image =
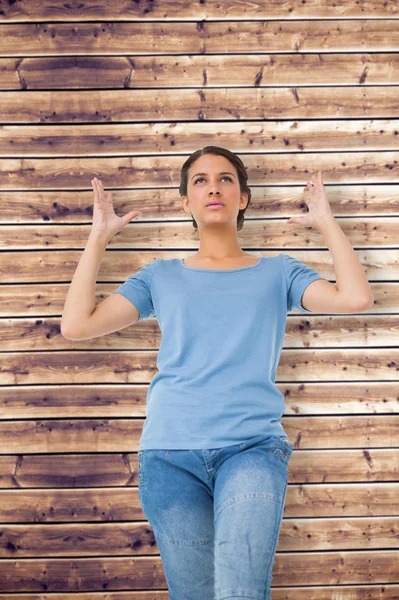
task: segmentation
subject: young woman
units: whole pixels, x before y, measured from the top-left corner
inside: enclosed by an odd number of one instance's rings
[[[200,239],[198,251],[186,259],[155,259],[126,280],[112,295],[96,307],[87,303],[85,313],[68,328],[68,318],[81,300],[84,277],[93,286],[101,255],[111,236],[140,212],[131,212],[122,219],[114,214],[110,194],[106,202],[101,183],[96,182],[95,209],[92,236],[82,268],[75,273],[76,285],[69,291],[65,311],[65,333],[73,339],[86,339],[121,329],[140,320],[157,317],[162,336],[157,362],[158,371],[150,383],[147,398],[147,412],[139,447],[139,491],[142,508],[152,528],[159,549],[171,600],[226,600],[231,598],[270,600],[273,563],[281,525],[288,480],[288,464],[293,448],[280,422],[285,409],[284,397],[274,383],[284,337],[287,312],[295,308],[302,312],[351,313],[368,308],[372,300],[370,286],[353,249],[332,216],[319,171],[307,188],[308,214],[288,220],[320,228],[339,267],[335,286],[314,270],[284,253],[269,257],[257,257],[241,249],[238,237],[251,196],[245,166],[237,155],[224,148],[209,146],[192,154],[182,167],[180,190],[184,211],[191,214]],[[85,272],[94,263],[90,279]]]

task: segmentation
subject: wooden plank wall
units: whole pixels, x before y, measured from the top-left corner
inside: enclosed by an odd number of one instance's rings
[[[111,240],[98,275],[97,302],[103,300],[126,278],[154,258],[188,257],[198,246],[198,235],[178,196],[180,167],[189,154],[208,144],[222,145],[241,155],[248,169],[253,196],[239,240],[244,249],[266,257],[285,251],[335,282],[332,258],[317,231],[284,222],[303,209],[301,197],[309,172],[322,169],[332,210],[364,265],[376,302],[371,310],[354,315],[289,314],[277,381],[288,406],[282,422],[294,446],[284,516],[273,573],[273,600],[391,600],[399,598],[399,428],[398,397],[399,255],[398,251],[399,111],[399,9],[397,1],[318,1],[264,2],[94,1],[18,1],[0,5],[0,244],[1,333],[0,444],[0,598],[18,600],[168,600],[168,591],[154,535],[140,507],[137,486],[137,451],[143,425],[147,387],[154,373],[161,332],[155,319],[101,338],[79,342],[65,340],[59,330],[65,295],[91,229],[93,195],[90,180],[97,175],[113,193],[117,215],[140,209],[144,213]]]

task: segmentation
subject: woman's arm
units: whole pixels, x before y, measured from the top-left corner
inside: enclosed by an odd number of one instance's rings
[[[304,307],[312,311],[329,313],[344,312],[356,312],[360,310],[365,310],[373,306],[374,300],[369,282],[356,253],[333,215],[324,186],[322,172],[318,170],[317,174],[313,173],[305,188],[304,197],[309,210],[308,214],[291,217],[286,223],[296,223],[306,226],[315,227],[321,234],[332,255],[337,284],[319,280],[312,282],[304,292],[302,302]]]
[[[316,226],[321,234],[333,257],[334,268],[336,277],[336,288],[341,298],[346,299],[350,305],[361,310],[373,307],[374,300],[371,288],[366,275],[357,255],[340,226],[333,216],[329,216],[323,220],[319,221]]]

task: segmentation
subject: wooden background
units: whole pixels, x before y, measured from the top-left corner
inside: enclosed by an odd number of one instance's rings
[[[64,340],[59,328],[66,292],[90,233],[93,198],[90,180],[96,175],[112,193],[117,214],[139,209],[144,212],[111,240],[99,271],[96,296],[99,303],[131,274],[155,258],[189,257],[198,247],[198,236],[178,194],[180,167],[192,152],[211,143],[238,152],[248,169],[253,196],[239,240],[244,250],[267,257],[285,251],[335,282],[332,258],[319,233],[284,221],[303,210],[302,193],[309,173],[321,168],[332,209],[368,274],[376,304],[369,311],[353,315],[289,314],[277,380],[288,407],[282,421],[293,446],[284,516],[273,573],[273,600],[391,600],[399,598],[399,423],[398,400],[399,255],[398,251],[399,183],[399,7],[397,1],[341,1],[185,2],[121,1],[17,1],[0,3],[0,168],[1,242],[0,531],[0,599],[21,600],[168,600],[168,592],[156,542],[140,506],[137,487],[137,451],[143,425],[147,389],[153,375],[161,334],[155,318],[101,338],[78,342]]]

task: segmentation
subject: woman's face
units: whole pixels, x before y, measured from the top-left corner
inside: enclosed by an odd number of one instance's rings
[[[189,168],[187,191],[187,196],[182,196],[183,207],[185,211],[191,213],[197,223],[198,227],[216,224],[233,224],[236,228],[238,211],[246,207],[249,195],[240,193],[240,188],[238,176],[235,166],[224,156],[207,154],[198,158]],[[207,206],[210,202],[219,200],[223,202],[223,206],[219,208],[211,208]]]

